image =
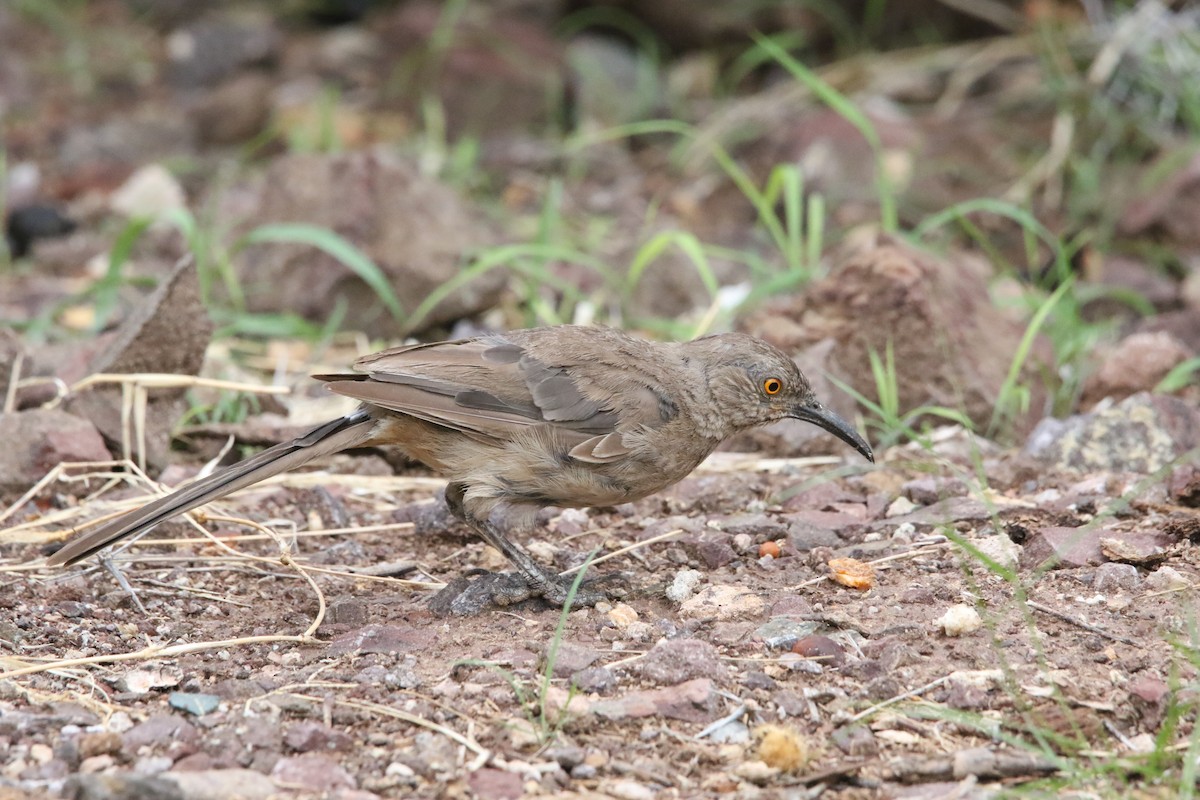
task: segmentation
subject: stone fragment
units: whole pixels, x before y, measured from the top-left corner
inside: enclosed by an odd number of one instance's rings
[[[334,792],[340,790],[357,788],[356,781],[350,773],[333,759],[326,755],[315,753],[305,753],[301,755],[281,758],[277,761],[271,771],[271,778],[278,784],[309,792]]]
[[[1145,584],[1146,589],[1151,592],[1176,591],[1192,586],[1192,581],[1171,566],[1161,566],[1147,576]]]
[[[1137,567],[1127,563],[1114,563],[1110,562],[1099,565],[1096,570],[1093,582],[1093,587],[1097,592],[1132,591],[1136,589],[1141,580]]]
[[[673,685],[697,678],[710,678],[718,680],[728,674],[729,670],[720,659],[715,647],[707,642],[696,639],[670,639],[659,642],[640,660],[638,668],[642,678],[653,685]]]
[[[891,238],[881,237],[859,244],[829,276],[809,286],[801,297],[786,295],[743,321],[745,328],[792,353],[828,338],[836,343],[827,360],[828,371],[868,397],[877,389],[870,356],[893,353],[896,370],[898,400],[901,412],[922,406],[939,406],[960,409],[979,426],[987,427],[996,411],[996,402],[1026,332],[1024,323],[1006,315],[991,302],[988,284],[993,275],[989,264],[965,254],[940,258]],[[1022,368],[1021,384],[1035,388],[1027,408],[1042,409],[1046,388],[1041,371],[1052,368],[1054,360],[1050,342],[1038,335]],[[1035,420],[1028,414],[1014,420],[1017,430],[1027,430]],[[819,393],[834,398],[841,392]]]
[[[560,641],[554,655],[554,660],[552,668],[553,676],[561,678],[566,677],[590,667],[601,655],[599,651],[594,648],[581,644],[565,641]],[[543,658],[548,660],[551,656],[552,643],[547,643]]]
[[[107,774],[84,773],[73,776],[70,780],[68,791],[70,796],[79,800],[188,800],[175,782],[164,776],[127,773]],[[13,794],[17,799],[25,796]]]
[[[215,14],[175,30],[167,37],[166,43],[169,62],[168,79],[173,86],[186,89],[215,85],[242,68],[268,64],[278,56],[283,40],[267,14],[242,13],[238,14]]]
[[[843,647],[829,637],[820,635],[810,635],[795,642],[792,647],[792,652],[816,663],[826,668],[833,668],[838,667],[845,663],[845,653]]]
[[[775,616],[754,631],[752,639],[762,641],[769,649],[788,650],[798,641],[814,633],[820,626],[819,622],[811,620],[798,620],[781,616]]]
[[[929,505],[950,497],[960,497],[967,494],[968,487],[960,478],[942,478],[930,476],[924,476],[904,483],[901,487],[902,494],[918,505]]]
[[[266,800],[277,795],[279,789],[269,777],[257,771],[248,769],[213,769],[197,771],[177,771],[164,774],[162,777],[174,783],[180,790],[183,800],[230,800],[234,798],[241,800]]]
[[[482,768],[469,773],[467,777],[467,783],[474,795],[482,800],[515,800],[524,794],[523,782],[520,776],[512,772],[491,768]]]
[[[765,603],[762,598],[741,586],[729,585],[711,585],[706,587],[698,594],[682,603],[680,609],[681,617],[706,621],[720,621],[761,616],[765,609]]]
[[[182,375],[199,375],[213,330],[213,324],[201,296],[196,266],[190,259],[178,262],[153,292],[130,313],[103,347],[74,375],[59,373],[69,383],[94,373],[168,373]],[[146,431],[146,453],[138,454],[136,441],[128,443],[134,459],[143,456],[150,467],[161,468],[168,459],[172,432],[187,405],[186,387],[170,389],[157,389],[151,392],[145,409]],[[70,396],[63,407],[71,413],[89,419],[109,442],[122,442],[125,428],[122,412],[122,388],[105,384]]]
[[[177,745],[192,746],[199,740],[199,734],[195,727],[182,717],[168,714],[155,714],[132,728],[123,734],[123,747],[132,755],[137,755],[138,750],[143,747],[161,745],[167,745],[168,749]]]
[[[221,698],[214,694],[187,692],[172,692],[168,697],[168,702],[172,707],[186,712],[196,716],[203,716],[217,710],[219,706]]]
[[[1168,480],[1168,492],[1172,499],[1181,505],[1193,508],[1200,507],[1200,466],[1192,464],[1184,464],[1174,470]]]
[[[1018,568],[1023,550],[1023,547],[1004,534],[1000,534],[976,539],[972,541],[982,554],[990,558],[1003,568],[1014,570]]]
[[[852,725],[844,727],[840,727],[834,730],[831,736],[834,745],[846,755],[860,758],[873,756],[878,753],[879,746],[870,728],[864,725]]]
[[[255,71],[248,71],[236,75],[207,93],[192,106],[190,113],[200,138],[205,144],[226,145],[244,141],[260,134],[271,120],[271,98],[276,83],[266,74]]]
[[[611,700],[602,700],[592,705],[592,711],[597,715],[612,720],[656,716],[694,722],[702,722],[711,719],[716,709],[716,697],[712,681],[701,678],[675,686],[633,692]]]
[[[1166,559],[1170,553],[1170,548],[1174,541],[1171,536],[1163,532],[1151,530],[1133,530],[1129,531],[1114,531],[1109,535],[1101,538],[1099,542],[1102,554],[1109,560],[1142,566],[1157,564]]]
[[[161,164],[149,164],[138,169],[110,196],[110,207],[115,213],[130,219],[160,220],[168,213],[187,208],[187,199],[179,182]]]
[[[692,597],[696,589],[703,580],[703,573],[697,570],[686,569],[676,573],[671,585],[666,589],[666,597],[673,602],[682,603]]]
[[[605,796],[610,796],[619,800],[652,800],[659,795],[658,791],[644,783],[631,780],[619,780],[602,784],[602,790]]]
[[[1100,528],[1050,526],[1035,529],[1023,544],[1019,565],[1024,569],[1067,568],[1098,565],[1105,559],[1100,548],[1100,539],[1111,536],[1111,531]]]
[[[321,723],[310,721],[301,721],[290,725],[284,730],[283,743],[296,752],[333,751],[341,751],[350,749],[353,739],[347,734]]]

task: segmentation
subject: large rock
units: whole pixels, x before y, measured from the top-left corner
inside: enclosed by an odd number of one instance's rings
[[[178,263],[151,295],[124,322],[78,373],[79,364],[69,364],[58,375],[69,383],[94,373],[167,373],[193,376],[199,373],[213,330],[212,322],[201,299],[196,267],[189,259]],[[159,470],[166,464],[172,429],[187,406],[184,389],[150,389],[145,416],[145,454],[136,453],[136,441],[130,443],[133,458],[143,455],[146,463]],[[72,413],[90,420],[119,453],[124,436],[122,417],[122,388],[109,384],[96,386],[68,397],[64,407]]]
[[[1098,368],[1085,382],[1081,406],[1086,408],[1107,397],[1118,401],[1139,392],[1151,391],[1177,365],[1192,357],[1193,353],[1171,334],[1164,332],[1138,332],[1127,337],[1103,355]]]
[[[893,350],[900,412],[931,404],[961,410],[979,427],[986,428],[1024,333],[1024,325],[1003,315],[989,300],[987,266],[968,257],[940,258],[885,238],[854,253],[828,277],[812,285],[803,294],[783,297],[742,322],[745,329],[792,353],[821,353],[813,347],[824,340],[833,341],[817,364],[868,398],[876,399],[877,391],[869,354],[884,358],[890,344]],[[1038,338],[1024,366],[1020,382],[1032,390],[1028,415],[1013,419],[1017,431],[1029,430],[1043,406],[1045,371],[1053,360],[1049,342]],[[818,394],[837,409],[839,400],[820,386]],[[784,429],[779,425],[766,429],[767,436]],[[808,371],[809,377],[819,381],[819,372]],[[804,448],[784,447],[786,452],[799,452]]]
[[[1048,418],[1040,423],[1030,436],[1025,446],[1026,452],[1061,469],[1070,469],[1085,472],[1128,472],[1151,475],[1200,445],[1200,411],[1193,405],[1173,397],[1141,393],[1088,414],[1078,415],[1062,420]]]
[[[455,277],[466,264],[465,255],[478,248],[498,243],[500,237],[491,222],[450,188],[420,173],[413,163],[383,151],[335,155],[301,154],[281,156],[267,169],[258,212],[247,222],[247,230],[270,223],[308,223],[333,230],[360,248],[380,268],[406,312],[411,313],[433,291]],[[235,262],[251,310],[261,312],[293,312],[315,321],[325,321],[340,298],[348,303],[354,326],[380,336],[413,332],[475,314],[494,305],[506,280],[502,270],[490,271],[448,295],[429,315],[411,324],[392,318],[378,296],[357,274],[330,255],[311,245],[273,243],[248,247]]]
[[[495,3],[466,3],[440,53],[429,52],[447,18],[443,2],[405,2],[377,25],[386,55],[381,70],[390,75],[387,102],[415,120],[427,113],[422,107],[429,97],[439,98],[447,136],[453,141],[467,134],[487,140],[501,133],[540,133],[563,125],[567,100],[567,69],[562,45],[547,25],[519,14],[507,13]],[[402,74],[395,69],[395,53],[407,53],[411,67]]]

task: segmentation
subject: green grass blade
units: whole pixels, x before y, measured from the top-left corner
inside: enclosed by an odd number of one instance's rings
[[[339,261],[361,278],[373,290],[396,321],[403,321],[405,316],[404,310],[382,270],[368,257],[352,243],[330,229],[304,223],[280,223],[263,225],[249,232],[240,242],[238,246],[266,243],[304,244],[318,248]]]

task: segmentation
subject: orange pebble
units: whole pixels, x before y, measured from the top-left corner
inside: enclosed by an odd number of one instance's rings
[[[781,547],[776,541],[766,541],[760,544],[759,551],[759,557],[770,556],[773,558],[779,558],[781,554]]]
[[[837,558],[829,561],[828,566],[831,571],[831,576],[835,582],[853,588],[866,590],[872,588],[875,583],[875,574],[872,566],[857,559],[849,558]]]

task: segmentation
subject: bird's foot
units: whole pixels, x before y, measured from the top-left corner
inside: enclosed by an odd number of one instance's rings
[[[468,616],[477,614],[491,607],[507,607],[538,596],[558,608],[566,605],[575,576],[538,575],[533,581],[520,572],[504,573],[486,572],[476,578],[460,577],[450,583],[430,600],[429,607],[437,616]],[[610,575],[594,580],[588,579],[577,588],[571,600],[571,608],[590,607],[613,598],[610,593],[599,588],[597,584],[609,581]]]

